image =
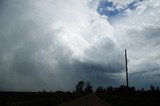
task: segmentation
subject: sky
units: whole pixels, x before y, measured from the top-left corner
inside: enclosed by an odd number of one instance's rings
[[[124,50],[127,49],[128,57],[129,81],[129,85],[139,88],[148,88],[151,84],[155,86],[160,86],[160,9],[160,0],[1,0],[0,3],[0,91],[36,91],[45,90],[49,91],[64,90],[74,90],[77,82],[81,80],[86,81],[90,81],[94,88],[101,86],[107,87],[108,86],[116,86],[125,85],[125,67]]]

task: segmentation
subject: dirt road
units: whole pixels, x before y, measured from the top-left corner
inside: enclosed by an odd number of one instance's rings
[[[111,105],[107,103],[99,98],[95,95],[93,94],[89,94],[91,95],[84,96],[73,100],[65,103],[63,103],[57,106],[109,106]]]

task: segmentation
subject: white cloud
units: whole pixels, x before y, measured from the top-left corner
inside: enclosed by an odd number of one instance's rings
[[[0,44],[0,71],[0,80],[3,84],[0,88],[2,90],[29,90],[54,89],[58,89],[67,87],[69,89],[74,88],[74,86],[66,86],[67,84],[71,85],[75,81],[91,77],[85,69],[78,66],[79,68],[74,67],[75,61],[78,63],[84,62],[83,64],[92,65],[96,68],[100,66],[95,64],[99,57],[102,53],[97,51],[96,57],[91,56],[95,51],[91,49],[95,47],[98,50],[103,50],[103,44],[101,48],[97,46],[103,41],[105,45],[105,41],[102,39],[110,39],[107,44],[115,44],[112,42],[113,36],[113,29],[107,21],[106,18],[99,15],[96,10],[97,2],[90,0],[82,0],[78,1],[70,0],[49,0],[23,1],[15,0],[13,1],[5,1],[5,2],[1,10],[0,23],[0,37],[1,35]],[[89,64],[86,63],[91,59],[94,58]],[[102,64],[105,64],[107,60],[103,60]],[[78,74],[83,71],[84,76]],[[99,75],[104,77],[103,73],[102,71]],[[91,50],[93,53],[85,53]],[[103,53],[104,56],[108,55]],[[102,60],[102,55],[100,57]],[[86,71],[80,70],[82,69]]]
[[[123,5],[128,4],[134,1],[135,0],[112,0],[114,4],[119,5]]]
[[[121,20],[117,21],[114,25],[114,35],[117,46],[118,44],[122,49],[127,48],[129,53],[129,61],[130,59],[129,68],[131,73],[145,71],[150,71],[148,70],[152,68],[150,67],[158,68],[156,69],[160,70],[158,66],[160,65],[159,62],[159,60],[155,54],[156,53],[160,52],[159,49],[160,48],[159,43],[159,39],[160,41],[159,35],[160,25],[156,23],[160,23],[160,19],[156,17],[159,13],[160,5],[155,7],[155,5],[154,7],[155,1],[153,0],[143,3],[134,11],[128,16]]]
[[[107,21],[107,17],[99,15],[96,10],[98,1],[97,2],[90,0],[49,0],[23,1],[16,0],[12,1],[5,1],[0,11],[1,12],[0,19],[0,38],[0,79],[1,85],[0,90],[25,90],[58,89],[62,88],[73,89],[74,85],[70,86],[77,81],[82,79],[91,80],[96,84],[99,82],[103,85],[106,81],[110,84],[114,84],[111,82],[122,84],[124,80],[122,71],[124,71],[123,52],[126,47],[128,51],[129,63],[129,69],[130,73],[143,72],[147,72],[152,69],[159,70],[160,63],[158,54],[160,49],[159,43],[160,23],[160,19],[156,16],[160,9],[159,3],[154,0],[142,3],[136,10],[131,12],[128,16],[116,20],[112,25]],[[129,3],[129,1],[120,0],[114,3],[118,5]]]

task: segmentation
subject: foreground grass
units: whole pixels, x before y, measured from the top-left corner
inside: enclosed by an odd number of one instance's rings
[[[156,96],[150,95],[141,94],[131,93],[100,93],[96,95],[98,96],[105,101],[111,104],[111,106],[160,106],[160,98]]]
[[[61,103],[64,102],[71,100],[75,98],[77,98],[84,95],[81,94],[71,93],[58,92],[54,93],[44,92],[38,92],[40,93],[36,92],[0,92],[0,106],[56,106]]]

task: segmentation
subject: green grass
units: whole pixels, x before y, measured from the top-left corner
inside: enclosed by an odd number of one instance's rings
[[[126,93],[100,93],[102,94],[97,94],[100,98],[107,102],[111,104],[111,106],[160,106],[160,98],[155,97],[151,96],[138,94]]]

